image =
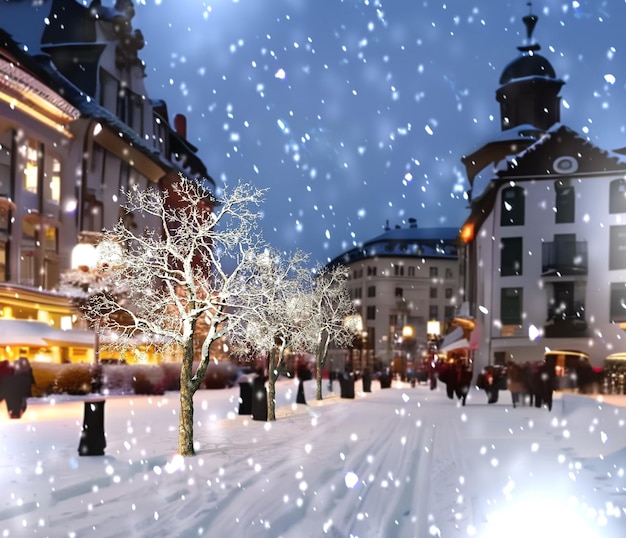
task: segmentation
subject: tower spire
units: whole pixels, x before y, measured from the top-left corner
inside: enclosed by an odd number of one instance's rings
[[[529,14],[523,17],[523,21],[526,26],[527,33],[527,37],[530,42],[534,29],[538,19],[538,17],[532,13],[532,2],[528,2],[527,5],[529,8]]]
[[[517,47],[519,51],[525,53],[532,52],[540,50],[540,45],[532,42],[532,35],[535,27],[538,20],[538,16],[532,13],[532,2],[528,2],[527,5],[529,8],[529,13],[522,18],[523,21],[526,28],[527,40],[527,44]]]

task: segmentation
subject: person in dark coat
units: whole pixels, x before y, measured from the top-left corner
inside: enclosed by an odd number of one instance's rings
[[[527,391],[523,366],[513,361],[509,361],[507,365],[507,387],[511,394],[514,409],[520,401],[520,397],[523,398]]]
[[[457,397],[462,403],[462,406],[465,406],[468,392],[469,393],[472,377],[472,371],[467,368],[465,363],[462,359],[458,359],[455,364],[454,377],[455,375],[454,386],[454,390]]]
[[[12,381],[12,377],[14,373],[13,365],[7,360],[2,360],[4,361],[0,361],[0,402],[6,399],[6,395],[9,391],[9,387]]]
[[[453,364],[447,363],[443,363],[439,365],[439,380],[446,385],[446,393],[449,399],[453,399],[455,395],[461,401],[463,406],[465,406],[467,395],[470,388],[472,376],[472,372],[466,368],[464,359],[457,359]]]
[[[553,361],[544,360],[540,368],[540,379],[541,383],[542,401],[550,412],[553,404],[553,394],[556,382],[556,373],[555,362]]]
[[[5,395],[9,417],[13,419],[19,419],[27,409],[27,399],[32,396],[32,387],[35,381],[30,363],[26,357],[20,357],[13,365],[13,376],[3,378],[3,391]]]
[[[556,381],[556,376],[555,363],[551,361],[542,360],[530,363],[528,380],[530,391],[536,408],[547,407],[549,411],[552,409],[553,399],[553,393]]]
[[[439,364],[437,370],[437,376],[438,380],[442,382],[446,387],[446,393],[448,398],[453,399],[455,391],[455,380],[454,369],[452,365],[444,361]]]
[[[483,372],[479,375],[479,379],[477,381],[477,386],[485,391],[488,399],[488,403],[492,404],[498,401],[500,386],[501,382],[502,382],[500,369],[496,368],[491,365],[489,365],[484,368]]]
[[[576,384],[579,394],[589,394],[594,392],[594,386],[595,374],[591,365],[586,361],[581,361],[576,367]]]

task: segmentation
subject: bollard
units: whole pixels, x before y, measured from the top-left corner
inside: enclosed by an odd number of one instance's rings
[[[368,368],[365,368],[363,373],[362,380],[362,384],[363,392],[367,393],[371,392],[371,381],[372,379],[371,374]]]
[[[240,387],[239,411],[239,415],[252,415],[252,383],[248,380],[238,382]]]
[[[106,444],[104,429],[104,408],[105,400],[84,401],[84,418],[80,441],[78,451],[80,456],[103,455]]]
[[[268,421],[268,399],[267,390],[265,387],[265,377],[260,375],[253,378],[252,391],[252,416],[253,420],[264,421]]]
[[[340,389],[340,398],[353,399],[355,398],[355,380],[354,375],[350,372],[345,372],[339,377]]]
[[[296,399],[296,403],[299,404],[306,404],[306,400],[304,390],[303,379],[299,379]]]

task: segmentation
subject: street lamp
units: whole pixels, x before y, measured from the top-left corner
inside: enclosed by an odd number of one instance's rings
[[[440,321],[436,320],[429,320],[427,323],[427,342],[429,358],[429,363],[430,385],[431,390],[435,389],[437,384],[437,357],[436,352],[438,348],[441,331]]]
[[[71,269],[77,273],[73,283],[80,287],[84,295],[83,301],[88,301],[90,297],[102,292],[99,285],[100,277],[99,272],[103,269],[121,264],[122,258],[122,250],[119,244],[109,240],[101,241],[94,245],[94,238],[90,238],[85,242],[80,242],[72,248],[71,261]],[[100,319],[97,318],[94,325],[95,338],[94,345],[94,363],[100,363]]]
[[[344,326],[349,330],[355,334],[355,338],[362,339],[364,333],[362,316],[358,313],[347,316],[344,320]],[[350,358],[350,370],[353,371],[352,352]],[[361,358],[360,362],[362,362],[362,344],[361,347]]]
[[[415,342],[415,331],[413,326],[409,325],[404,325],[402,329],[402,339],[403,361],[403,374],[405,377],[408,373],[409,368],[409,364],[411,364],[412,373],[410,377],[413,378],[415,374],[414,369],[414,365],[412,365],[412,361],[411,350]],[[409,381],[413,381],[410,378]]]

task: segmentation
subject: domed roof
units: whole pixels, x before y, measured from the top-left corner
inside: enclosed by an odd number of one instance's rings
[[[500,84],[506,84],[515,79],[537,76],[556,79],[556,74],[554,69],[548,60],[539,54],[533,53],[533,51],[528,51],[507,65],[503,71],[500,80]]]

